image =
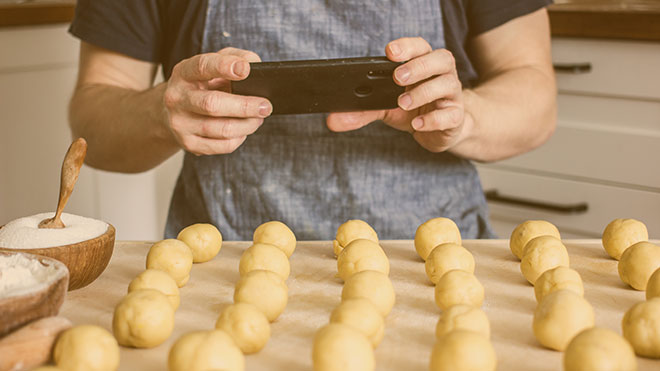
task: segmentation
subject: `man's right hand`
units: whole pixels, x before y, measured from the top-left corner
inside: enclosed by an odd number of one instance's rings
[[[260,62],[260,58],[253,52],[232,48],[225,48],[216,53],[201,54],[182,61],[174,67],[163,96],[166,124],[181,147],[185,150],[197,155],[225,154],[233,152],[246,140],[247,136],[255,132],[263,122],[263,119],[272,113],[272,104],[264,98],[231,94],[230,81],[244,80],[249,74],[250,69],[249,62]]]

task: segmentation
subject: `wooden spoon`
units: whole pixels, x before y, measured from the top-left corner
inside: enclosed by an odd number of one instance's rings
[[[66,227],[61,220],[61,214],[72,192],[79,175],[80,169],[83,163],[86,154],[87,144],[84,138],[77,138],[70,146],[63,161],[61,172],[61,178],[59,198],[55,217],[42,220],[37,227],[41,228],[60,229]]]

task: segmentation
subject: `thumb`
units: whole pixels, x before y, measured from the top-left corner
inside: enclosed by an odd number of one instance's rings
[[[360,129],[361,128],[374,121],[383,119],[385,115],[385,111],[380,110],[376,111],[345,112],[337,113],[332,113],[327,116],[326,121],[327,126],[331,131],[338,132],[342,132]]]

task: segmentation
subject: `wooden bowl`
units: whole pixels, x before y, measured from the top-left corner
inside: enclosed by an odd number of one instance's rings
[[[54,266],[56,273],[51,276],[48,281],[41,283],[33,288],[12,294],[9,296],[0,298],[0,337],[25,324],[34,320],[44,317],[53,316],[57,314],[64,300],[66,293],[69,280],[69,272],[66,266],[59,261],[51,258],[30,254],[18,252],[10,252],[0,251],[1,255],[8,256],[16,254],[22,254],[27,258],[39,261],[45,267]]]
[[[69,283],[68,290],[74,290],[87,286],[102,274],[110,260],[113,252],[115,239],[115,228],[109,224],[105,233],[92,239],[72,244],[52,247],[31,249],[9,249],[0,247],[0,251],[8,251],[12,252],[16,251],[45,256],[58,260],[66,265],[69,270]]]

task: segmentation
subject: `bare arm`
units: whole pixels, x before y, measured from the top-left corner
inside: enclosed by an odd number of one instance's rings
[[[242,144],[248,134],[253,133],[272,110],[269,102],[261,98],[236,96],[228,93],[228,81],[245,78],[249,73],[249,61],[259,60],[255,53],[229,48],[216,53],[202,54],[180,62],[174,69],[169,81],[152,87],[156,66],[152,64],[82,42],[78,82],[69,106],[70,124],[74,136],[86,138],[89,144],[86,163],[99,169],[131,173],[144,171],[153,168],[182,148],[196,154],[229,153]]]
[[[406,92],[399,97],[399,108],[393,110],[330,114],[327,121],[329,129],[337,131],[354,130],[378,119],[397,129],[411,132],[415,140],[428,150],[434,152],[449,151],[463,157],[478,161],[495,161],[526,152],[545,142],[554,131],[556,118],[555,85],[550,55],[550,35],[546,9],[520,17],[474,38],[469,45],[482,81],[479,86],[469,90],[461,87],[453,57],[447,50],[433,50],[425,40],[418,38],[405,38],[392,41],[386,48],[387,56],[394,61],[408,61],[395,71],[394,80],[400,85],[407,87]]]

